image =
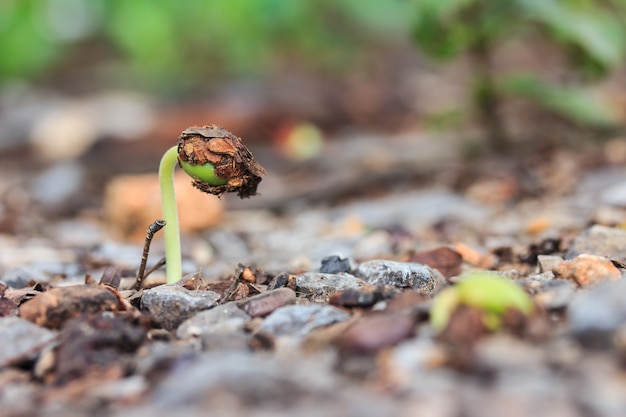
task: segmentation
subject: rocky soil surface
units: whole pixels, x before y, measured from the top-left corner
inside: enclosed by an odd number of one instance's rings
[[[123,243],[110,237],[113,225],[88,212],[47,222],[26,209],[22,214],[42,227],[22,234],[10,230],[0,236],[0,413],[4,416],[421,416],[464,417],[517,416],[625,416],[626,405],[626,169],[607,158],[557,151],[544,160],[514,164],[499,157],[467,168],[415,170],[400,178],[385,164],[384,175],[357,175],[365,160],[362,154],[349,163],[354,172],[324,171],[325,162],[313,167],[325,174],[316,185],[298,175],[273,180],[269,165],[268,187],[258,201],[226,212],[219,225],[183,236],[185,279],[166,286],[162,269],[153,272],[139,291],[132,289],[144,242]],[[486,271],[519,285],[533,300],[532,316],[506,318],[503,327],[485,328],[471,310],[457,311],[443,331],[436,331],[428,321],[435,296],[473,271]],[[155,240],[148,265],[154,265],[162,254],[162,244]],[[401,182],[401,186],[385,188],[385,181]],[[10,213],[15,221],[26,222],[18,213]],[[325,192],[332,204],[320,204]],[[440,166],[449,167],[450,158],[443,158]],[[363,192],[363,177],[372,188]]]

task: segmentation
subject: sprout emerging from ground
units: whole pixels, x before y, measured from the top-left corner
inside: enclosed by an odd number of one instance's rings
[[[438,332],[444,331],[454,311],[460,306],[465,306],[479,309],[482,313],[483,324],[489,330],[494,331],[499,329],[504,315],[509,309],[517,310],[526,316],[531,314],[533,310],[533,304],[529,295],[518,285],[506,279],[500,278],[488,273],[474,273],[460,280],[455,286],[447,288],[439,293],[435,298],[430,313],[430,321],[433,328]]]
[[[182,278],[182,267],[179,226],[173,181],[174,170],[177,165],[181,166],[185,172],[193,178],[193,185],[200,190],[218,196],[227,192],[236,192],[240,198],[247,198],[256,194],[257,187],[266,172],[264,168],[257,163],[251,153],[242,143],[240,139],[222,127],[213,124],[201,127],[190,127],[183,131],[176,145],[167,150],[161,159],[159,171],[163,217],[166,223],[164,235],[167,283],[174,283]]]

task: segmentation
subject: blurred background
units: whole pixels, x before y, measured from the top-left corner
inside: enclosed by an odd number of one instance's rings
[[[241,136],[270,174],[260,186],[261,197],[243,201],[224,199],[231,208],[263,207],[276,211],[313,204],[333,204],[360,195],[410,189],[437,180],[458,188],[469,187],[464,162],[489,160],[494,154],[514,159],[563,147],[583,152],[598,148],[603,162],[619,164],[625,161],[624,132],[626,121],[626,0],[445,0],[341,0],[231,0],[227,1],[103,0],[1,0],[0,5],[0,233],[34,232],[51,219],[78,216],[106,216],[124,237],[144,235],[145,228],[158,214],[158,193],[153,176],[135,176],[155,172],[161,155],[187,126],[216,123]],[[151,198],[157,212],[135,218],[132,210],[142,212]],[[217,202],[203,210],[223,210]]]

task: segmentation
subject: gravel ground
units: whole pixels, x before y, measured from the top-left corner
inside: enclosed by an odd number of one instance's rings
[[[310,188],[287,202],[283,187],[269,188],[263,203],[227,212],[219,226],[183,237],[185,280],[165,286],[162,270],[152,273],[142,291],[131,290],[143,245],[110,239],[110,225],[95,216],[83,215],[49,222],[36,233],[0,235],[1,294],[0,310],[0,408],[5,416],[207,416],[441,416],[445,417],[534,416],[625,416],[626,404],[626,171],[608,164],[572,171],[571,164],[561,164],[534,165],[530,176],[541,185],[530,187],[519,171],[475,169],[470,185],[453,185],[448,173],[439,175],[430,185],[341,197],[333,193],[333,205],[314,203],[322,191]],[[533,299],[533,314],[505,316],[502,327],[486,328],[478,310],[457,308],[444,331],[435,329],[429,320],[434,300],[445,288],[453,288],[471,271],[486,271],[523,289]],[[148,266],[162,255],[162,243],[156,238]],[[286,201],[281,210],[275,210],[279,200]]]

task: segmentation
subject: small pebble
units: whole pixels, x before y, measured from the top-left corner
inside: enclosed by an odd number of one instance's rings
[[[410,256],[410,262],[427,265],[438,270],[443,275],[447,278],[459,275],[460,274],[463,261],[461,254],[447,247],[443,247],[416,253]]]
[[[389,285],[404,288],[412,288],[420,291],[427,295],[432,294],[446,283],[444,277],[437,271],[425,265],[413,263],[405,263],[383,260],[372,260],[360,264],[357,268],[356,273],[358,277],[367,280],[368,283],[376,285]]]
[[[611,261],[603,257],[599,256],[583,254],[576,257],[574,259],[562,261],[556,264],[552,269],[555,275],[559,277],[571,280],[583,288],[607,280],[617,280],[621,278],[621,271],[615,267]]]
[[[336,255],[332,255],[325,258],[321,261],[320,273],[334,274],[343,273],[350,273],[351,267],[350,260]]]
[[[326,297],[335,292],[347,289],[358,289],[365,285],[364,281],[354,276],[347,274],[328,274],[309,272],[296,276],[297,291],[305,295],[322,298]]]
[[[473,248],[463,243],[460,242],[455,245],[455,251],[460,254],[464,262],[477,267],[485,269],[490,269],[494,267],[497,262],[497,258],[491,253],[484,253],[480,252]]]
[[[278,308],[289,304],[293,304],[296,300],[296,295],[294,291],[288,288],[281,288],[274,290],[265,292],[249,298],[242,301],[239,306],[242,310],[252,317],[264,317],[266,316]]]
[[[325,326],[346,320],[350,318],[349,314],[335,307],[323,304],[310,304],[308,305],[290,305],[277,309],[264,320],[259,330],[267,332],[277,336],[304,336],[316,328]]]
[[[353,308],[357,307],[366,308],[373,306],[374,304],[382,299],[382,294],[378,293],[375,288],[366,288],[364,289],[349,289],[332,294],[329,299],[329,304],[342,307]]]
[[[94,313],[106,311],[116,311],[120,308],[118,296],[113,290],[97,285],[73,285],[65,287],[53,288],[36,296],[20,306],[19,313],[20,317],[24,318],[36,324],[53,329],[61,328],[66,321],[85,313]]]
[[[552,255],[537,255],[537,261],[539,268],[539,272],[542,273],[552,271],[555,266],[564,260],[560,256]]]
[[[163,285],[144,291],[141,300],[141,310],[149,313],[152,317],[153,321],[165,329],[170,330],[176,329],[180,324],[197,312],[211,308],[215,306],[220,297],[218,293],[206,290],[195,290],[191,291],[175,284]]]
[[[294,290],[296,289],[296,276],[292,274],[286,273],[283,272],[275,276],[268,284],[267,290],[272,290],[285,287]]]

